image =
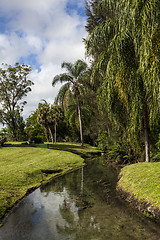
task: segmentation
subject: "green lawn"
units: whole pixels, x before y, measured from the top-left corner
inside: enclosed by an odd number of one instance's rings
[[[72,151],[79,154],[85,154],[98,151],[96,149],[89,146],[82,147],[77,144],[55,144],[57,145],[47,144],[39,145],[32,147],[28,145],[24,146],[20,144],[9,145],[6,147],[0,148],[0,219],[3,217],[7,210],[11,208],[14,204],[26,194],[28,189],[39,186],[53,177],[84,165],[84,160],[78,155],[72,153]],[[47,170],[58,170],[62,173],[43,174]]]
[[[125,167],[121,170],[121,174],[122,176],[118,184],[122,189],[135,195],[135,199],[136,198],[140,201],[145,201],[150,202],[153,206],[157,206],[160,207],[160,162],[154,162],[152,163],[141,163],[130,165]]]

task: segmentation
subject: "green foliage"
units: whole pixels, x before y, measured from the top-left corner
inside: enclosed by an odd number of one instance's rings
[[[67,151],[67,147],[64,149],[62,144],[61,147],[61,151],[44,148],[34,147],[6,147],[0,149],[0,193],[0,220],[9,208],[10,209],[16,203],[20,199],[25,196],[28,190],[32,188],[36,188],[42,184],[55,176],[60,175],[60,173],[56,173],[56,170],[60,170],[61,174],[65,174],[64,173],[75,168],[81,167],[84,165],[83,160],[81,157]],[[48,175],[44,174],[42,170],[55,170],[54,173]],[[75,149],[81,146],[74,145]]]
[[[6,132],[7,138],[8,140],[15,141],[21,141],[26,140],[26,134],[24,128],[25,128],[25,124],[23,118],[20,114],[19,110],[17,110],[10,112],[5,112],[7,113],[3,114],[3,118],[5,121],[7,126],[6,128],[7,134]],[[13,122],[14,124],[14,125],[12,124]],[[12,119],[13,121],[10,120]]]
[[[97,141],[97,144],[98,148],[104,152],[106,152],[106,151],[108,147],[108,132],[107,131],[103,131],[103,132],[99,134]]]
[[[25,131],[28,137],[28,140],[31,142],[39,143],[43,143],[46,139],[45,138],[43,129],[37,122],[37,110],[31,114],[26,120],[26,124]]]
[[[159,152],[160,152],[160,135],[159,133],[158,143],[157,141],[156,146]]]
[[[160,134],[159,132],[158,140],[155,144],[155,147],[157,148],[152,149],[151,155],[152,154],[151,156],[153,161],[160,161]]]
[[[23,110],[24,106],[26,103],[26,101],[21,101],[24,96],[27,96],[27,93],[31,91],[31,87],[34,83],[26,78],[32,69],[27,65],[16,63],[13,67],[7,64],[0,68],[0,101],[1,105],[0,116],[0,121],[2,124],[6,124],[8,127],[9,132],[14,140],[18,140],[23,137],[21,136],[24,134],[20,132],[24,132],[24,127],[23,120],[20,114]]]
[[[72,94],[75,98],[76,102],[76,108],[78,115],[78,117],[80,133],[81,144],[83,145],[83,132],[82,125],[80,97],[83,91],[83,86],[82,81],[86,74],[87,69],[87,65],[84,61],[80,60],[77,60],[74,64],[67,62],[63,62],[61,66],[67,70],[67,73],[65,73],[57,75],[53,78],[52,84],[53,88],[55,86],[57,82],[62,82],[60,83],[67,82],[60,89],[56,99],[56,103],[59,103],[63,108],[65,110],[67,109],[69,104],[71,107],[70,101],[72,97],[71,98]],[[75,116],[75,112],[72,112],[72,116],[71,116],[69,121],[72,119],[76,120]]]
[[[0,146],[3,146],[7,139],[6,134],[6,130],[4,129],[3,128],[0,132]]]
[[[54,122],[57,126],[58,122],[59,122],[63,120],[64,118],[64,113],[61,107],[57,105],[51,105],[50,111],[51,117],[51,122]]]
[[[49,113],[51,116],[51,122],[49,123],[54,123],[54,134],[55,132],[54,136],[55,134],[54,140],[56,144],[57,138],[57,126],[59,123],[60,122],[64,120],[64,112],[60,106],[56,105],[52,105],[50,109],[50,113]]]
[[[37,113],[37,120],[38,124],[43,127],[46,136],[47,142],[49,141],[48,136],[48,131],[53,144],[54,141],[55,141],[56,144],[56,138],[57,132],[56,134],[57,128],[58,123],[64,119],[64,115],[63,111],[61,107],[57,105],[51,105],[49,104],[44,100],[43,99],[44,103],[39,103]],[[53,124],[54,126],[55,139],[53,140],[52,127]]]
[[[3,68],[0,68],[0,101],[3,109],[5,109],[8,111],[14,111],[15,109],[22,110],[23,110],[23,106],[27,103],[25,102],[18,103],[25,96],[27,96],[27,93],[31,91],[31,86],[33,85],[33,81],[27,80],[27,75],[31,72],[31,68],[27,65],[16,63],[13,67],[11,65],[3,64]]]
[[[37,115],[37,121],[40,126],[43,127],[45,136],[46,136],[47,142],[49,142],[48,134],[48,130],[50,135],[50,136],[52,140],[53,143],[53,136],[49,125],[52,119],[50,113],[50,104],[48,104],[44,99],[42,104],[41,101],[38,106]],[[50,128],[50,132],[49,130]]]
[[[138,145],[142,145],[147,139],[151,138],[151,130],[157,123],[159,112],[159,73],[160,69],[159,60],[159,13],[159,3],[157,0],[153,1],[128,1],[92,0],[87,2],[87,27],[88,35],[85,41],[87,54],[94,59],[92,70],[91,79],[92,84],[96,85],[97,77],[99,80],[98,98],[100,110],[107,113],[110,120],[119,129],[123,130],[123,135],[127,136],[134,151],[137,151]],[[143,141],[141,136],[146,137]]]

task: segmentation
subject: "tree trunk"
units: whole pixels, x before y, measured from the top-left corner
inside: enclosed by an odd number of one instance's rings
[[[150,155],[149,144],[149,140],[148,131],[146,127],[145,130],[145,160],[146,162],[150,162]]]
[[[11,121],[10,128],[12,132],[12,136],[14,141],[15,141],[19,140],[17,138],[16,128],[17,130],[15,120],[13,116],[11,114]]]
[[[56,143],[56,134],[57,130],[56,132],[57,128],[56,130],[57,123],[55,121],[55,145]]]
[[[54,143],[53,136],[52,132],[49,126],[48,127],[49,131],[52,142],[53,143]]]
[[[43,126],[44,130],[44,134],[45,134],[47,142],[49,142],[47,130],[47,128]]]
[[[148,116],[146,111],[144,119],[144,136],[145,140],[144,138],[145,142],[145,160],[146,162],[150,162],[150,147],[149,144],[150,146],[149,141],[149,133],[148,120],[147,116]]]
[[[77,101],[78,113],[79,119],[79,123],[80,133],[81,145],[82,147],[84,143],[83,140],[83,133],[82,126],[81,113],[80,104],[78,99]]]
[[[83,194],[84,184],[84,172],[82,167],[81,178],[81,194]]]

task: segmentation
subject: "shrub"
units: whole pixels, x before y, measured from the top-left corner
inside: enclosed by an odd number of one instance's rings
[[[1,132],[0,133],[0,146],[3,146],[7,139],[5,133]]]
[[[41,144],[39,143],[44,143],[43,138],[44,137],[39,136],[35,136],[30,139],[30,143]]]
[[[108,135],[107,131],[104,131],[100,133],[97,140],[97,145],[99,149],[105,152],[106,152],[108,145]]]

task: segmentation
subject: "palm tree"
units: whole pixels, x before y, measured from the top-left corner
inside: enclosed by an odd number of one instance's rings
[[[44,129],[45,134],[46,136],[47,142],[49,142],[48,135],[48,130],[50,135],[50,136],[52,140],[52,144],[54,142],[52,132],[50,126],[52,122],[52,117],[50,113],[50,105],[44,100],[43,99],[44,103],[39,103],[37,113],[37,121]]]
[[[54,131],[55,129],[54,136],[54,141],[56,144],[57,139],[56,141],[57,136],[56,138],[57,134],[57,128],[58,122],[63,120],[64,119],[64,115],[63,111],[61,107],[57,105],[52,105],[50,109],[51,124],[52,123],[54,123]]]
[[[67,62],[63,62],[61,66],[67,70],[67,73],[64,73],[57,75],[53,78],[52,84],[53,88],[57,82],[61,82],[61,83],[65,82],[65,83],[61,88],[59,91],[57,98],[57,102],[59,102],[63,103],[63,102],[65,99],[67,93],[72,92],[76,98],[77,104],[78,115],[79,121],[80,136],[81,142],[82,147],[83,145],[83,137],[82,120],[81,115],[80,98],[81,92],[83,87],[81,83],[81,80],[86,72],[87,68],[87,64],[83,61],[81,60],[77,60],[74,64]]]

